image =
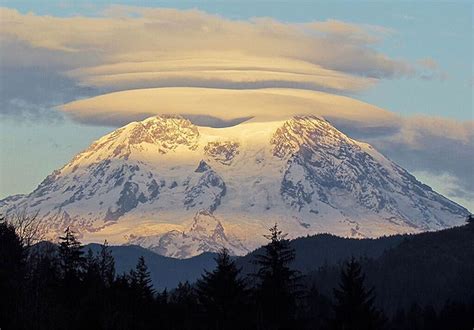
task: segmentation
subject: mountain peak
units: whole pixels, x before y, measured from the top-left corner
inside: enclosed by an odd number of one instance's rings
[[[331,125],[329,122],[322,118],[315,116],[296,116],[284,122],[283,126],[277,129],[271,140],[273,147],[273,155],[280,158],[284,158],[293,154],[300,150],[301,146],[313,147],[318,145],[333,146],[337,146],[343,143],[355,143],[351,139]]]
[[[193,125],[189,120],[180,115],[164,114],[162,115],[157,115],[149,117],[139,122],[146,126],[149,125],[159,123],[166,123],[171,125],[182,126],[188,126]]]
[[[210,211],[206,210],[199,210],[196,214],[193,220],[193,223],[188,233],[193,233],[197,236],[210,237],[217,241],[222,241],[227,240],[225,234],[224,229],[221,223]]]
[[[301,123],[308,122],[327,122],[324,118],[316,115],[294,115],[296,116],[292,116],[287,122],[289,121],[298,122],[303,122]]]
[[[61,169],[54,172],[31,194],[0,201],[0,211],[4,214],[20,209],[37,212],[46,219],[48,230],[60,232],[67,226],[73,226],[88,240],[103,239],[104,235],[114,243],[138,243],[166,255],[184,258],[207,251],[217,251],[224,246],[234,253],[242,254],[264,243],[262,238],[269,224],[276,222],[293,237],[321,232],[328,232],[343,236],[367,237],[444,228],[462,223],[468,211],[436,193],[371,147],[346,136],[324,119],[316,116],[296,116],[285,121],[272,123],[250,122],[227,128],[212,128],[197,126],[180,116],[155,116],[120,128],[98,140]]]
[[[166,153],[166,151],[175,149],[180,145],[184,145],[192,149],[196,147],[199,136],[198,128],[187,119],[180,116],[164,115],[154,116],[137,123],[136,128],[138,131],[140,136],[143,135],[144,139],[138,142],[146,142],[153,143],[159,146],[160,153]]]
[[[162,115],[150,117],[140,122],[133,122],[108,134],[91,144],[89,148],[77,155],[70,164],[87,161],[88,164],[108,159],[122,159],[127,160],[135,153],[165,154],[176,149],[181,146],[193,150],[197,148],[199,137],[199,131],[197,127],[188,120],[180,116]]]

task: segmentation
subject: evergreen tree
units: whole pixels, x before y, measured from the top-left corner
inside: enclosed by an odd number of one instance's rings
[[[83,247],[68,226],[63,237],[59,237],[60,241],[59,246],[59,258],[62,275],[64,279],[78,279],[82,273],[84,265],[84,260],[83,253],[82,249]]]
[[[134,328],[134,324],[136,319],[137,309],[141,308],[134,291],[131,286],[131,280],[129,274],[123,274],[117,276],[110,289],[111,290],[112,316],[108,329],[129,329]]]
[[[259,309],[259,322],[263,328],[276,329],[283,327],[287,327],[291,324],[294,317],[296,302],[299,275],[297,271],[291,269],[289,265],[295,258],[295,251],[290,247],[285,233],[284,235],[276,223],[270,230],[270,234],[264,236],[270,241],[264,248],[265,253],[256,256],[256,264],[260,266],[259,270],[253,275],[258,279],[257,290],[257,298]]]
[[[355,330],[364,329],[368,330],[375,329],[380,329],[383,323],[381,313],[374,308],[374,303],[375,297],[373,289],[367,290],[364,285],[365,276],[362,273],[360,265],[353,257],[341,271],[341,277],[338,289],[334,289],[335,304],[334,305],[335,318],[333,322],[334,329],[349,330]]]
[[[164,306],[168,304],[169,300],[169,294],[167,289],[165,288],[163,291],[158,293],[157,296],[157,301],[160,305]]]
[[[143,255],[138,260],[135,270],[130,271],[131,284],[133,289],[135,289],[137,294],[139,298],[145,301],[152,301],[155,293],[152,283],[150,273],[146,264]]]
[[[86,255],[84,259],[84,271],[86,280],[88,278],[96,280],[99,278],[99,264],[97,259],[94,255],[92,250],[89,248]]]
[[[300,316],[303,320],[306,325],[310,325],[310,329],[321,329],[325,326],[331,311],[331,306],[329,298],[321,294],[314,284],[304,291],[303,308],[298,308]]]
[[[98,258],[99,271],[101,279],[106,287],[110,287],[115,279],[115,261],[112,255],[112,253],[107,241],[106,239],[101,247]]]
[[[171,302],[178,304],[189,305],[187,304],[192,304],[195,302],[196,298],[195,291],[188,281],[183,282],[185,283],[179,282],[178,285],[171,295]]]
[[[6,328],[13,327],[16,322],[14,317],[19,315],[19,293],[22,288],[22,284],[24,277],[25,252],[24,247],[20,238],[17,234],[13,225],[3,222],[2,223],[0,218],[0,304],[0,325]]]
[[[241,270],[237,268],[234,261],[232,261],[227,249],[223,248],[215,259],[217,266],[215,270],[211,272],[207,271],[203,274],[201,279],[196,284],[199,301],[208,317],[210,327],[216,329],[240,329],[239,322],[239,318],[246,299],[246,285],[240,275]]]
[[[189,315],[193,312],[195,312],[198,301],[196,290],[192,287],[188,281],[183,282],[185,283],[180,282],[176,288],[171,293],[169,299],[170,303],[174,304],[184,311],[184,314]]]
[[[178,287],[171,292],[169,300],[169,305],[165,305],[161,304],[160,308],[164,311],[164,307],[168,307],[168,314],[173,322],[167,328],[184,330],[189,329],[197,329],[196,325],[200,320],[197,319],[199,312],[197,297],[196,293],[193,287],[187,281],[183,283],[179,282]]]
[[[136,267],[130,271],[129,276],[118,276],[116,283],[120,288],[120,300],[124,299],[123,303],[126,308],[124,311],[125,315],[120,326],[121,328],[146,329],[156,320],[156,316],[154,312],[155,302],[155,292],[153,288],[150,273],[146,264],[143,255],[138,260]]]
[[[62,289],[62,283],[58,264],[57,251],[55,246],[46,244],[40,248],[30,249],[30,253],[28,257],[28,276],[25,288],[27,307],[27,313],[28,317],[23,317],[24,328],[29,329],[48,329],[48,330],[61,328],[64,323],[63,311],[65,310],[65,306],[59,299]]]
[[[82,322],[84,317],[77,311],[82,311],[83,298],[86,287],[84,281],[85,269],[86,265],[84,256],[83,247],[69,227],[65,231],[64,236],[59,237],[60,242],[58,252],[59,268],[61,279],[61,286],[57,297],[60,303],[62,310],[59,319],[60,327],[64,327],[70,329],[79,329],[83,327]]]
[[[473,214],[469,214],[467,218],[466,219],[466,223],[469,225],[474,225],[474,216]]]
[[[89,248],[86,254],[84,264],[84,269],[82,285],[83,288],[80,294],[81,298],[81,303],[82,307],[76,313],[80,315],[80,323],[82,328],[89,329],[100,328],[103,318],[105,318],[104,309],[105,290],[100,276],[98,259],[94,254],[90,248]]]

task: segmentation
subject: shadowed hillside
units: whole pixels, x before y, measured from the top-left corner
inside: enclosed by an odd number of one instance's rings
[[[369,285],[375,286],[378,304],[386,310],[394,312],[399,308],[409,306],[415,303],[420,305],[431,304],[440,309],[446,300],[467,302],[474,300],[474,225],[470,224],[437,232],[428,232],[415,235],[399,237],[399,244],[381,254],[378,258],[362,259],[362,267],[366,273]],[[339,271],[338,265],[327,265],[309,273],[310,280],[315,282],[322,292],[330,294],[332,289],[336,284]],[[299,246],[304,250],[310,248],[310,244]]]
[[[217,254],[211,253],[204,253],[198,256],[186,259],[178,259],[162,256],[139,246],[132,245],[130,246],[112,246],[111,251],[116,263],[116,269],[118,274],[126,273],[135,267],[138,257],[143,256],[151,272],[151,278],[155,288],[160,289],[169,288],[167,289],[175,288],[179,282],[186,282],[184,281],[195,282],[205,269],[212,269],[215,265],[214,259]],[[95,252],[100,250],[100,244],[90,244],[85,246],[85,250],[90,248]]]

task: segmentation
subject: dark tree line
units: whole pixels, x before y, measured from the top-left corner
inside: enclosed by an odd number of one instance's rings
[[[216,269],[205,272],[196,283],[181,283],[175,288],[158,292],[154,290],[144,257],[139,258],[135,268],[128,273],[116,275],[114,258],[106,241],[98,252],[86,251],[69,227],[59,239],[59,245],[39,244],[33,247],[24,244],[11,223],[0,222],[0,329],[7,329],[227,329],[338,329],[342,330],[383,329],[472,329],[473,306],[448,301],[441,310],[416,305],[388,316],[375,307],[376,294],[373,289],[366,286],[365,277],[359,261],[353,258],[340,267],[337,283],[332,289],[332,294],[323,294],[316,284],[290,267],[296,253],[276,225],[269,230],[268,243],[261,254],[255,257],[256,272],[246,277],[226,249],[222,250],[216,258]]]

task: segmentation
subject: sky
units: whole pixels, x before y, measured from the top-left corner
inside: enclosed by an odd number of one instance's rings
[[[145,88],[181,88],[185,87],[239,90],[253,90],[267,87],[288,88],[330,95],[351,97],[351,107],[373,109],[374,116],[356,124],[348,120],[347,113],[334,114],[335,125],[350,135],[370,143],[435,189],[473,210],[474,200],[473,76],[473,5],[467,1],[452,2],[278,1],[114,1],[3,1],[0,19],[2,26],[0,34],[0,198],[19,193],[28,193],[50,173],[63,165],[94,140],[128,121],[140,119],[143,109],[118,112],[115,103],[108,109],[99,95],[113,92],[124,93]],[[222,122],[224,113],[217,108],[211,115]],[[164,89],[172,103],[173,91]],[[183,104],[183,111],[198,111]],[[245,115],[264,116],[259,111]],[[245,116],[236,110],[234,118]]]

